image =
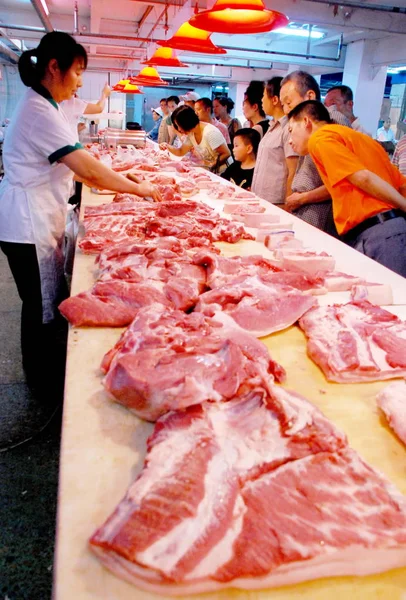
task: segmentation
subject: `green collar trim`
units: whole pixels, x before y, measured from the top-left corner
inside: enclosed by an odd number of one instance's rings
[[[59,106],[53,98],[49,91],[43,86],[40,84],[38,84],[32,87],[33,90],[40,95],[50,102],[57,110],[59,110]]]

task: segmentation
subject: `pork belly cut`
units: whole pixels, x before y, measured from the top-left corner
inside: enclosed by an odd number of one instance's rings
[[[241,282],[248,277],[258,276],[262,283],[273,285],[274,284],[287,285],[302,291],[314,294],[323,294],[327,291],[324,286],[324,278],[321,276],[312,277],[302,273],[286,271],[282,271],[273,265],[271,261],[259,255],[227,257],[220,256],[215,254],[211,251],[202,250],[193,255],[193,262],[206,268],[207,286],[212,289],[236,282]]]
[[[81,293],[65,300],[58,306],[61,313],[74,327],[122,327],[130,324],[140,308],[156,303],[173,309],[173,304],[164,293],[164,284],[156,281],[137,283],[131,283],[120,280],[107,280],[95,284],[90,291]]]
[[[334,271],[330,271],[325,273],[324,274],[327,290],[332,292],[347,291],[351,290],[354,285],[360,284],[365,282],[365,279],[359,276],[355,276],[340,272]]]
[[[322,370],[329,381],[344,382],[376,381],[406,376],[406,323],[391,313],[366,301],[361,302],[313,308],[300,319],[299,324],[306,334],[308,355]]]
[[[196,253],[193,257],[194,264],[202,266],[206,269],[207,277],[207,286],[213,289],[232,282],[237,278],[243,276],[248,276],[277,271],[278,269],[272,265],[270,261],[260,255],[225,257],[221,256],[210,251],[203,250]]]
[[[394,382],[384,388],[377,396],[377,403],[379,407],[385,415],[390,426],[402,442],[406,445],[406,381],[400,381]]]
[[[86,206],[84,212],[84,218],[86,219],[97,216],[122,215],[128,214],[131,215],[139,215],[145,213],[145,209],[152,214],[155,212],[152,203],[147,203],[144,201],[124,201],[120,202],[114,202],[104,203],[97,206]]]
[[[223,208],[223,212],[227,214],[248,215],[254,214],[257,215],[265,213],[265,207],[261,206],[260,202],[252,201],[243,201],[239,202],[233,202],[225,203]]]
[[[215,312],[223,311],[232,317],[239,326],[257,337],[262,337],[289,327],[295,323],[303,314],[317,303],[315,299],[287,285],[269,283],[265,284],[258,276],[248,277],[242,281],[225,285],[204,293],[200,297],[194,309],[212,317]]]
[[[340,575],[366,575],[406,565],[406,500],[395,488],[348,447],[345,437],[310,403],[300,396],[272,384],[267,391],[257,388],[227,403],[205,403],[167,414],[159,419],[149,440],[147,454],[143,470],[114,512],[90,540],[90,546],[107,568],[144,590],[175,596],[230,588],[257,589],[291,584],[303,581]]]
[[[353,285],[351,288],[351,301],[356,302],[367,300],[373,304],[381,305],[389,305],[393,304],[393,295],[391,286],[388,284],[379,284],[364,282],[366,283]]]
[[[275,251],[275,264],[283,269],[293,271],[303,272],[309,275],[313,275],[322,274],[326,272],[334,270],[336,260],[325,252],[320,252],[320,253],[307,250],[295,249],[281,249]]]
[[[170,410],[181,409],[207,400],[218,401],[228,400],[237,394],[260,383],[267,385],[275,379],[281,382],[285,377],[284,369],[271,359],[265,346],[242,330],[226,315],[218,315],[215,320],[198,313],[186,314],[176,311],[155,315],[141,311],[113,349],[103,358],[102,369],[108,372],[103,384],[114,399],[134,411],[139,417],[152,421]]]

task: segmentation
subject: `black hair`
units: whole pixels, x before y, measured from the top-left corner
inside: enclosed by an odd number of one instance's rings
[[[175,109],[171,116],[173,124],[176,130],[179,131],[178,127],[180,127],[183,131],[187,133],[196,127],[200,122],[198,117],[195,112],[190,106],[186,105],[181,105]]]
[[[233,109],[235,105],[234,101],[232,99],[225,96],[220,96],[222,97],[214,98],[219,101],[219,102],[222,106],[227,108],[227,113],[230,114]]]
[[[254,81],[251,81],[244,94],[244,99],[248,101],[251,106],[257,104],[259,113],[264,119],[266,115],[262,107],[262,100],[264,88],[264,82],[260,81]]]
[[[244,141],[245,146],[251,143],[255,157],[257,156],[258,149],[261,138],[260,133],[256,130],[252,128],[241,128],[235,133],[234,138],[241,137]]]
[[[353,93],[350,87],[349,87],[345,85],[339,85],[331,87],[327,90],[326,94],[330,92],[330,91],[334,91],[336,90],[340,91],[342,97],[345,103],[349,101],[353,101]]]
[[[305,71],[298,70],[289,74],[283,79],[281,83],[281,87],[290,81],[294,82],[296,88],[301,97],[304,97],[308,91],[314,91],[316,98],[319,102],[321,98],[320,88],[317,82],[313,76]]]
[[[28,88],[39,84],[45,75],[49,62],[54,58],[57,62],[58,66],[62,73],[66,73],[69,70],[76,59],[83,59],[84,67],[87,68],[87,53],[85,49],[81,44],[77,43],[75,39],[67,33],[52,31],[44,36],[41,40],[37,48],[23,52],[19,60],[18,65],[19,73],[22,81]],[[36,58],[36,62],[31,61],[34,56]]]
[[[280,93],[281,83],[283,79],[282,77],[273,77],[273,78],[267,81],[265,85],[266,92],[268,97],[271,98],[275,96],[280,96]]]
[[[210,112],[212,112],[213,105],[212,100],[207,97],[202,97],[204,98],[198,98],[200,99],[196,100],[196,103],[201,103],[206,109],[209,108],[210,108]]]
[[[178,96],[172,95],[173,96],[169,96],[166,100],[168,104],[170,102],[174,102],[178,105],[180,102],[180,100]]]
[[[314,100],[308,100],[299,104],[289,112],[288,117],[289,119],[300,120],[305,116],[307,116],[312,120],[316,122],[321,122],[332,123],[330,115],[327,109],[320,101]]]
[[[168,99],[166,98],[162,98],[161,97],[160,102],[165,102],[167,104]]]

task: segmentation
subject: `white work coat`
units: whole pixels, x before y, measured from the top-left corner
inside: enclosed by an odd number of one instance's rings
[[[67,203],[72,182],[73,173],[70,169],[58,161],[71,152],[82,147],[77,140],[65,114],[41,85],[36,90],[28,89],[20,101],[13,115],[4,144],[3,155],[5,176],[0,185],[0,241],[35,244],[40,272],[44,324],[51,321],[55,317],[58,299],[64,276],[64,238],[67,210]]]

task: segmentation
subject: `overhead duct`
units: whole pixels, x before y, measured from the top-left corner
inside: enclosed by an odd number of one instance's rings
[[[41,0],[31,0],[31,2],[38,16],[44,27],[46,32],[50,32],[54,29],[49,18],[47,13]]]
[[[0,40],[0,61],[6,59],[8,63],[9,62],[13,64],[17,64],[19,60],[19,55],[16,53]]]

